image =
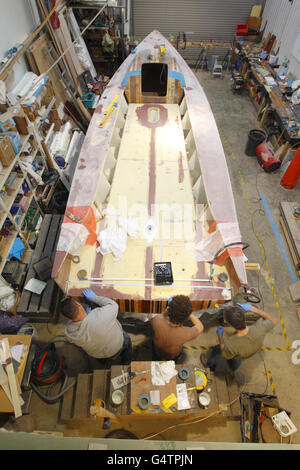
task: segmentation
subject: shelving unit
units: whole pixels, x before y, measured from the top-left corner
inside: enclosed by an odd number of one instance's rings
[[[22,142],[22,146],[19,152],[8,167],[4,167],[0,173],[0,185],[5,196],[0,198],[0,227],[3,231],[6,220],[9,225],[6,235],[0,234],[0,275],[1,275],[6,262],[14,242],[17,237],[21,239],[27,249],[29,247],[28,238],[31,233],[26,233],[24,221],[27,213],[33,202],[39,212],[40,216],[44,215],[37,196],[36,191],[38,185],[26,170],[24,166],[24,161],[29,160],[36,165],[36,173],[41,177],[47,166],[47,158],[41,144],[41,140],[36,130],[35,124],[28,121],[29,134],[25,136],[21,136]],[[19,195],[26,196],[26,210],[19,209],[16,214],[11,214],[11,209]],[[35,145],[32,149],[33,151],[31,155],[25,157],[24,154],[31,138]],[[12,185],[8,187],[7,183],[14,170],[17,172],[16,177]],[[28,188],[27,192],[24,188]]]
[[[33,96],[33,101],[28,106],[21,104],[24,112],[22,130],[23,134],[19,134],[21,141],[21,147],[8,166],[3,166],[0,176],[0,187],[1,191],[0,204],[0,277],[5,282],[2,273],[16,238],[19,237],[23,243],[26,250],[30,250],[30,237],[32,232],[37,230],[43,219],[45,205],[42,196],[43,192],[38,189],[44,185],[42,177],[46,169],[52,166],[45,143],[45,139],[48,129],[46,124],[51,112],[51,120],[56,131],[60,131],[61,123],[52,85],[47,77]],[[40,104],[36,106],[35,101],[43,89]]]
[[[102,40],[105,30],[109,29],[110,36],[116,41],[119,38],[124,36],[125,9],[125,5],[113,5],[112,3],[106,6],[103,14],[110,18],[113,18],[113,24],[112,26],[108,24],[103,26],[95,25],[91,25],[85,33],[84,38],[91,57],[94,64],[104,64],[102,72],[108,73],[106,65],[111,59],[103,54],[102,45]],[[80,19],[84,18],[79,14],[78,10],[81,10],[81,13],[87,10],[97,10],[102,9],[106,2],[70,2],[69,7],[73,9],[81,31],[86,27],[80,23]],[[120,18],[116,18],[116,14],[120,16]],[[92,19],[91,15],[88,19]]]

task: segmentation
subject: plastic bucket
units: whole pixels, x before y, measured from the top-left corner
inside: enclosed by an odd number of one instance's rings
[[[245,152],[247,156],[256,156],[256,147],[260,144],[265,141],[267,137],[265,132],[263,130],[259,129],[252,129],[248,134],[248,139],[246,147]]]

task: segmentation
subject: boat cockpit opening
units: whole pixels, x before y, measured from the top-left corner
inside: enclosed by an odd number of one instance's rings
[[[159,96],[166,96],[167,92],[168,82],[168,65],[165,63],[153,63],[151,62],[142,64],[141,71],[141,82],[142,94],[149,94]]]

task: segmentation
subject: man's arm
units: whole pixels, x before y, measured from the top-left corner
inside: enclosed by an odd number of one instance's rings
[[[221,351],[224,350],[225,344],[224,345],[223,332],[223,327],[218,327],[217,331],[217,335],[220,346]]]
[[[262,310],[255,307],[249,303],[237,303],[237,305],[247,312],[251,312],[255,313],[264,319],[271,320],[273,323],[275,327],[277,323],[277,319],[272,316],[268,313]]]
[[[204,329],[202,322],[193,314],[192,313],[189,317],[189,318],[195,327],[197,328],[198,334],[202,333]]]
[[[268,313],[264,311],[259,309],[256,307],[252,306],[251,312],[255,313],[265,319],[271,320],[273,322],[274,326],[276,326],[278,321],[277,320],[277,319],[272,316]]]
[[[118,311],[118,305],[116,302],[109,298],[101,296],[97,296],[93,291],[89,289],[84,289],[83,293],[86,299],[96,304],[100,307],[104,307],[108,305],[110,305],[116,310],[116,314]]]

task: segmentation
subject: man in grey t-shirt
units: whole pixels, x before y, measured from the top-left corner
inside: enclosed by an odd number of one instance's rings
[[[118,309],[117,303],[107,297],[97,296],[91,289],[85,289],[83,293],[87,300],[96,304],[97,308],[91,309],[87,312],[80,303],[71,298],[65,299],[61,305],[63,315],[70,319],[65,328],[65,333],[69,341],[80,347],[90,356],[99,359],[108,361],[120,357],[121,364],[129,364],[131,360],[132,347],[130,338],[128,334],[124,332],[121,325],[117,319]]]
[[[219,344],[213,348],[208,358],[201,356],[202,363],[216,373],[220,372],[224,375],[237,369],[240,365],[242,360],[252,356],[261,349],[266,334],[277,324],[277,320],[269,314],[253,306],[249,302],[235,306],[225,307],[223,311],[224,320],[228,323],[235,329],[235,333],[225,340],[223,337],[223,327],[220,326],[217,330]],[[246,324],[245,311],[255,313],[261,317],[256,323],[248,327]]]

